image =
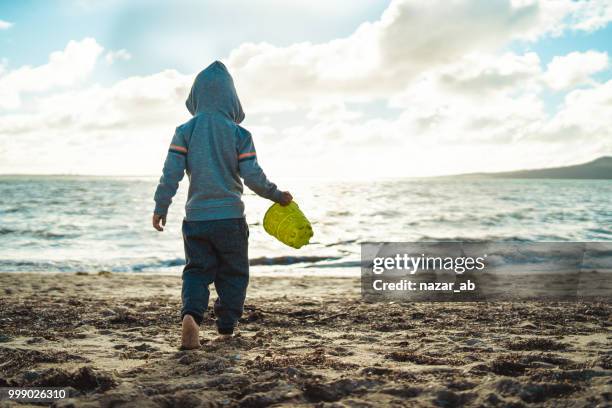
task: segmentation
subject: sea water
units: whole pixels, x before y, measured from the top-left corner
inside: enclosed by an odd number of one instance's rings
[[[271,203],[254,195],[245,188],[246,214],[250,229],[250,255],[253,273],[359,274],[360,243],[387,241],[612,241],[612,180],[539,180],[435,178],[431,179],[402,179],[372,182],[286,181],[281,185],[288,188],[313,224],[314,236],[309,245],[298,250],[283,245],[265,232],[262,225],[263,215]],[[125,178],[62,176],[0,176],[0,272],[24,271],[61,272],[88,271],[180,273],[184,261],[181,232],[187,181],[183,182],[171,207],[165,232],[159,233],[151,228],[152,199],[157,181],[155,177]]]

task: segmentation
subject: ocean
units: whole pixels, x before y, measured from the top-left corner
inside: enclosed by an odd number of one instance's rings
[[[312,223],[315,234],[310,245],[298,250],[285,246],[266,233],[262,225],[263,214],[271,203],[246,190],[245,200],[250,231],[250,255],[253,273],[326,274],[359,274],[360,243],[388,241],[506,241],[534,242],[581,241],[612,241],[612,180],[547,180],[435,178],[361,182],[283,181]],[[185,179],[170,210],[166,230],[160,234],[151,227],[152,199],[157,181],[156,177],[0,176],[0,272],[77,272],[180,273],[184,260],[180,230],[187,187]]]

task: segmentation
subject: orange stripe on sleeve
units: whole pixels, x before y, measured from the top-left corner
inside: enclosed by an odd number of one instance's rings
[[[187,148],[180,146],[172,144],[170,145],[170,149],[182,152],[187,153]]]
[[[239,155],[238,158],[239,160],[244,158],[251,157],[256,155],[256,152],[247,152],[249,153],[244,153]]]

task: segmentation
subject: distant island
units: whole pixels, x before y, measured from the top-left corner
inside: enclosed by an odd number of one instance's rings
[[[504,172],[488,173],[470,173],[457,175],[457,177],[476,177],[499,178],[530,179],[612,179],[612,156],[604,156],[589,162],[576,165],[561,167]]]

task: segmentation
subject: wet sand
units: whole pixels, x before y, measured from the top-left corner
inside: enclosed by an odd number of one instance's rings
[[[45,386],[70,387],[72,398],[56,402],[56,406],[245,407],[283,406],[352,407],[386,406],[439,407],[605,406],[612,403],[612,343],[610,303],[578,301],[571,302],[411,303],[365,303],[361,298],[358,278],[281,277],[253,277],[238,335],[228,343],[210,342],[215,335],[212,316],[203,322],[201,351],[179,351],[180,277],[172,276],[125,274],[0,274],[0,386]],[[4,400],[0,406],[12,406]]]

